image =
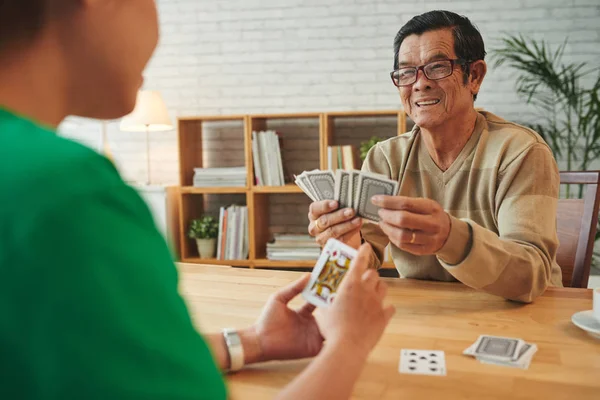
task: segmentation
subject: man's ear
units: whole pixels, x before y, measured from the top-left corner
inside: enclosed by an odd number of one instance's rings
[[[478,94],[482,83],[487,71],[487,63],[483,60],[478,60],[470,63],[470,72],[469,79],[467,83],[473,95]]]

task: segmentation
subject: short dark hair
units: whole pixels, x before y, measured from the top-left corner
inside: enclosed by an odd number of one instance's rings
[[[394,40],[394,70],[398,68],[399,63],[398,56],[399,50],[402,43],[407,36],[414,34],[419,35],[430,31],[447,28],[452,29],[454,44],[454,49],[457,57],[468,61],[483,60],[486,54],[483,38],[480,33],[467,17],[462,16],[450,11],[438,10],[434,10],[415,16],[404,25],[397,33]],[[468,64],[462,66],[463,70],[463,80],[466,85],[470,72]]]
[[[58,15],[62,14],[77,4],[74,0],[0,0],[0,53],[8,48],[34,40],[42,30],[47,20]]]
[[[42,29],[45,17],[47,0],[2,0],[0,3],[0,51],[18,42],[26,42],[35,38]]]

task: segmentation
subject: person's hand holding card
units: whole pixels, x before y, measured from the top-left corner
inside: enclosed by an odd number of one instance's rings
[[[331,301],[328,307],[321,307],[322,318],[319,318],[319,328],[327,343],[343,344],[348,346],[354,351],[363,351],[365,356],[369,353],[379,340],[395,311],[392,305],[385,306],[384,302],[387,292],[387,286],[380,278],[376,270],[367,268],[371,249],[369,244],[363,244],[349,266],[335,293],[335,299]],[[306,289],[310,289],[310,282]]]
[[[362,225],[362,219],[356,216],[355,210],[351,208],[346,208],[338,209],[338,202],[330,200],[323,200],[314,202],[310,204],[308,216],[309,220],[308,233],[315,238],[317,243],[324,247],[329,239],[333,238],[347,244],[351,247],[356,248],[360,247],[360,229]]]
[[[307,302],[297,310],[289,308],[288,303],[302,292],[310,279],[308,274],[279,290],[270,297],[254,327],[258,344],[262,354],[260,356],[260,361],[294,359],[312,357],[318,354],[322,347],[323,339],[313,314],[315,306]]]
[[[450,217],[440,205],[433,200],[425,198],[414,198],[403,196],[373,196],[372,203],[380,208],[378,213],[381,218],[378,224],[394,245],[403,250],[416,255],[425,255],[434,254],[442,248],[449,235],[451,226]]]

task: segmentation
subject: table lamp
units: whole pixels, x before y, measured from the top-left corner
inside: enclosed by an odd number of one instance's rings
[[[132,113],[126,116],[121,120],[120,127],[120,131],[135,132],[145,132],[146,136],[147,186],[151,183],[150,151],[149,144],[149,136],[150,132],[167,131],[173,129],[166,106],[159,92],[147,90],[140,90],[137,96],[136,105]]]

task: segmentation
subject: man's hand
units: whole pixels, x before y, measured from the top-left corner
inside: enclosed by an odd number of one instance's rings
[[[416,255],[428,255],[437,253],[445,244],[450,232],[451,224],[449,216],[438,203],[431,199],[400,196],[375,196],[371,199],[373,204],[380,207],[379,214],[381,218],[379,225],[392,243],[403,250]]]
[[[300,309],[294,310],[288,307],[288,303],[299,294],[300,294],[308,282],[310,275],[308,274],[279,290],[270,297],[254,327],[261,352],[260,361],[294,359],[312,357],[318,354],[322,347],[324,340],[320,332],[313,314],[315,307],[307,302]]]
[[[329,200],[324,200],[311,203],[308,215],[309,222],[308,229],[308,233],[315,238],[317,243],[323,247],[330,238],[335,238],[352,247],[357,249],[360,245],[361,241],[360,236],[360,229],[362,225],[362,219],[359,217],[355,217],[355,212],[352,208],[338,209],[338,202]]]

